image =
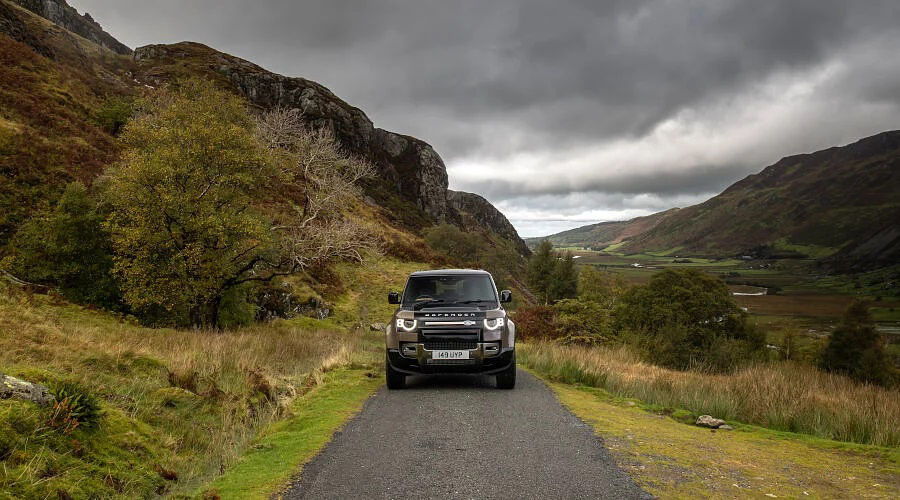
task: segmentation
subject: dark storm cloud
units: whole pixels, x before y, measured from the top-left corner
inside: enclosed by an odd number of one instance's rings
[[[578,192],[672,195],[715,191],[786,154],[826,147],[900,125],[900,63],[896,55],[900,42],[900,2],[893,0],[628,0],[606,1],[574,0],[444,0],[290,1],[182,0],[176,1],[70,0],[81,11],[87,10],[116,37],[132,46],[189,39],[244,57],[272,70],[319,81],[370,115],[377,125],[430,141],[448,163],[452,184],[485,194],[495,203],[526,194],[562,194]],[[560,178],[509,169],[523,152],[572,165]],[[667,150],[628,169],[629,157],[641,156],[647,147]],[[606,144],[627,149],[631,154],[602,152]]]

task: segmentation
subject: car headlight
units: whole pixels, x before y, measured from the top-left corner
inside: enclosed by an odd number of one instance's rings
[[[489,330],[496,330],[502,328],[504,325],[504,318],[486,318],[484,321],[484,327]]]
[[[417,326],[417,320],[401,319],[398,318],[396,321],[396,327],[405,331],[409,332],[415,330]]]

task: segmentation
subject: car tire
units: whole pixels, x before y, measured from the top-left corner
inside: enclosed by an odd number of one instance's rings
[[[406,375],[393,369],[386,356],[385,368],[387,388],[393,390],[405,388]]]
[[[497,388],[507,390],[513,389],[515,387],[516,379],[516,372],[515,353],[513,353],[512,360],[509,367],[496,375]]]

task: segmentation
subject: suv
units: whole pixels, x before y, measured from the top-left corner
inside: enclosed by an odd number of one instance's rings
[[[514,389],[516,376],[515,355],[515,325],[509,319],[501,304],[511,301],[512,295],[508,289],[498,293],[491,274],[480,270],[452,269],[414,272],[408,278],[402,297],[396,292],[388,293],[389,304],[400,304],[386,330],[386,382],[389,389],[403,388],[407,375],[445,373],[495,374],[498,388]]]

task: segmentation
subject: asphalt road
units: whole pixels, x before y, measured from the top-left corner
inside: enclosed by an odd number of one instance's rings
[[[549,388],[532,376],[520,369],[516,389],[509,391],[495,389],[493,377],[455,376],[409,378],[407,389],[397,391],[379,390],[367,403],[361,413],[344,427],[315,459],[307,465],[283,497],[290,499],[313,498],[611,498],[649,498],[613,461],[605,448],[589,427],[561,406]]]

